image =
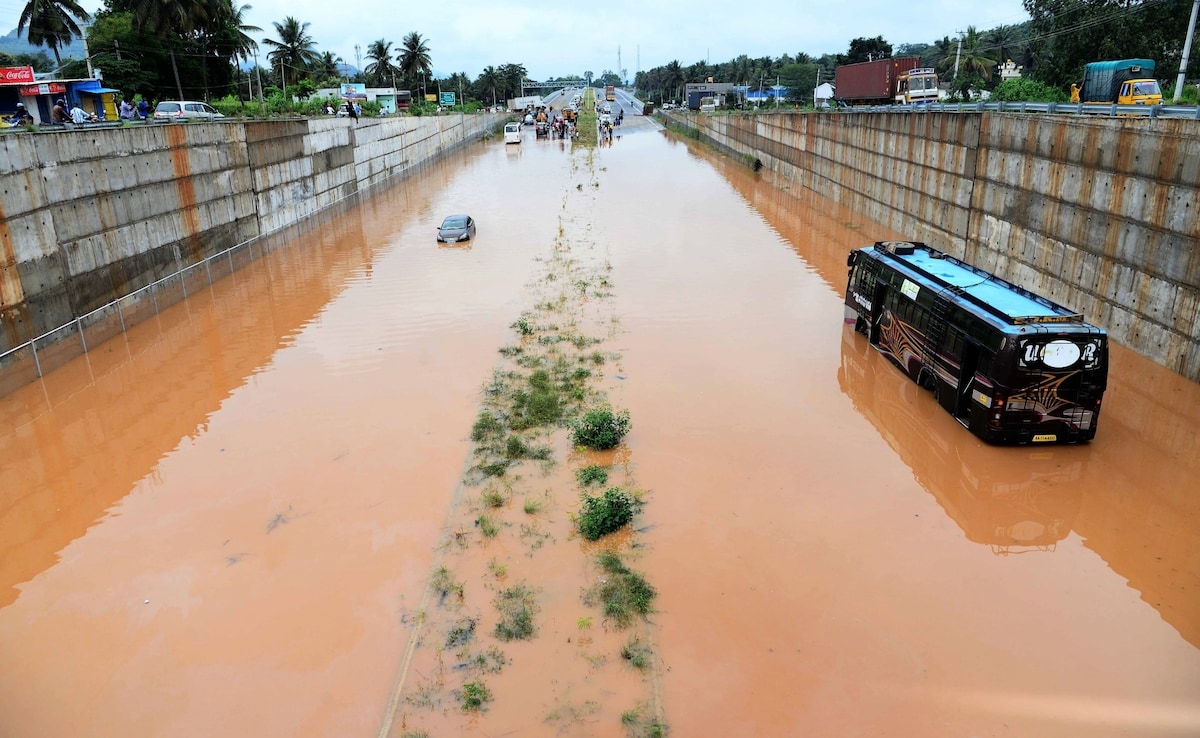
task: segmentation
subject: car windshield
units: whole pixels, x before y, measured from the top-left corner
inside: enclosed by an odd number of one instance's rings
[[[452,216],[446,218],[441,227],[445,229],[456,228],[465,228],[468,219],[464,216]]]
[[[160,103],[156,110],[163,112],[178,112],[180,105],[173,103]]]

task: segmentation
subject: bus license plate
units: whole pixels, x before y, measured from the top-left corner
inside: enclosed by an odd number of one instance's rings
[[[1036,443],[1039,442],[1053,442],[1057,440],[1057,436],[1054,434],[1037,434],[1033,436],[1032,441]]]

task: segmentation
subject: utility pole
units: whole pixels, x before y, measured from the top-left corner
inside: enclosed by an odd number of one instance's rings
[[[1191,13],[1183,50],[1180,68],[1175,87],[1173,103],[1178,104],[1181,98],[1182,90],[1184,86],[1186,70],[1189,62],[1190,52],[1197,20],[1198,10],[1200,10],[1200,0],[1194,0],[1193,7]]]
[[[959,30],[960,37],[958,41],[957,47],[955,65],[953,74],[955,81],[957,78],[961,53],[962,40],[962,36],[963,32]]]
[[[263,91],[261,77],[261,68],[259,65],[257,54],[257,47],[255,47],[254,54],[255,66],[255,70],[257,78],[259,91],[259,96],[258,94],[260,109],[260,113],[265,112],[265,108],[263,98]]]
[[[355,45],[356,67],[360,73],[362,69],[361,58],[361,46],[358,44]]]

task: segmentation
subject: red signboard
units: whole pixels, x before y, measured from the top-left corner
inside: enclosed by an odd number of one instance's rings
[[[32,96],[54,94],[62,94],[66,92],[66,88],[63,83],[44,83],[20,88],[20,94],[23,96]]]
[[[31,83],[35,81],[33,66],[25,66],[23,67],[0,67],[0,83]]]

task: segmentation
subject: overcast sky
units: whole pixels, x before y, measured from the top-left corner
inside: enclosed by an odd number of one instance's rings
[[[720,3],[671,0],[613,0],[609,2],[516,2],[509,0],[446,0],[442,2],[398,2],[394,0],[249,0],[252,9],[246,14],[251,24],[263,27],[266,37],[277,38],[272,24],[290,15],[305,23],[320,52],[328,50],[356,67],[356,44],[365,56],[368,44],[382,37],[399,47],[404,36],[415,30],[427,40],[434,69],[442,75],[463,71],[474,79],[486,65],[524,63],[532,79],[624,69],[630,79],[636,73],[676,60],[685,65],[704,60],[718,64],[744,53],[752,57],[846,52],[851,38],[882,36],[894,46],[904,43],[929,43],[972,26],[981,30],[1028,20],[1019,0],[930,0],[918,3],[889,0],[844,0],[804,3],[793,0],[746,0]],[[24,0],[0,0],[0,16],[9,18],[4,28],[14,28]],[[80,0],[89,11],[102,7],[100,0]]]

